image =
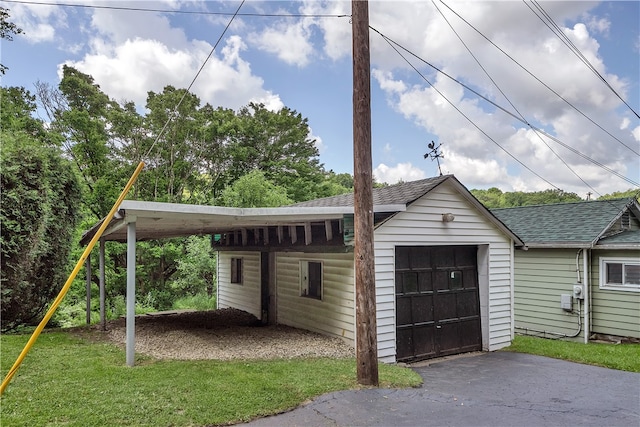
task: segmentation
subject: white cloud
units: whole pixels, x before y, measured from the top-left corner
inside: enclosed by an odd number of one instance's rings
[[[300,12],[308,15],[317,14],[344,15],[342,19],[319,19],[315,22],[317,26],[323,34],[324,52],[329,58],[334,61],[351,54],[351,26],[349,21],[349,17],[351,13],[351,1],[341,1],[319,2],[316,0],[305,0],[302,7],[300,8]]]
[[[590,30],[596,32],[600,33],[608,37],[611,24],[610,20],[606,18],[599,18],[592,16],[590,16],[587,25]]]
[[[389,93],[400,93],[405,92],[407,89],[405,82],[394,80],[391,72],[387,71],[386,72],[378,69],[372,69],[372,75],[378,82],[381,88],[385,91]]]
[[[91,41],[92,52],[79,61],[68,61],[67,64],[93,76],[95,80],[108,95],[114,99],[133,101],[139,106],[144,106],[148,91],[160,92],[167,85],[183,88],[188,87],[212,48],[207,42],[194,40],[179,48],[171,47],[157,40],[139,38],[126,40],[119,44],[111,44],[108,39],[96,38]],[[242,52],[247,47],[239,36],[230,36],[218,54],[212,55],[192,88],[192,92],[197,94],[203,102],[235,109],[252,101],[266,104],[268,109],[277,110],[284,106],[279,96],[263,88],[264,80],[252,73],[250,64],[242,58]]]
[[[11,6],[10,12],[11,20],[17,27],[22,29],[23,33],[18,36],[24,39],[31,44],[54,41],[56,37],[56,27],[66,27],[66,15],[62,8],[52,5],[38,5],[16,4]]]
[[[277,55],[283,61],[288,64],[303,67],[307,65],[313,52],[313,47],[309,40],[310,33],[304,20],[292,23],[294,24],[288,24],[284,22],[277,24],[273,27],[267,28],[258,33],[251,33],[248,37],[249,41],[260,49]]]
[[[413,181],[425,178],[425,172],[414,166],[409,162],[404,163],[399,163],[395,166],[390,167],[381,162],[373,171],[373,174],[377,182],[392,184],[396,183],[402,180],[403,182]]]
[[[310,126],[309,129],[309,134],[308,138],[311,140],[315,140],[315,146],[318,150],[318,151],[321,155],[327,148],[327,147],[323,142],[322,138],[319,136],[313,134],[313,130]]]
[[[620,129],[623,130],[628,128],[631,122],[630,121],[628,117],[624,117],[620,125]]]

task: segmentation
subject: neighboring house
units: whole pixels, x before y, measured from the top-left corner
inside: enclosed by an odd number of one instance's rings
[[[640,206],[634,198],[531,206],[491,210],[497,217],[524,241],[526,250],[517,250],[515,256],[515,332],[584,341],[604,336],[640,338]]]
[[[513,267],[514,247],[522,244],[518,237],[493,216],[455,177],[449,175],[374,189],[374,237],[378,356],[384,362],[423,359],[476,350],[492,351],[509,345],[513,336]],[[288,226],[268,225],[258,231],[237,229],[218,235],[218,303],[220,308],[232,307],[248,311],[264,321],[292,326],[342,338],[355,346],[355,297],[353,241],[353,193],[300,203],[289,208],[316,210],[344,209],[344,214],[333,220],[299,222]]]
[[[514,285],[513,264],[515,248],[523,242],[477,200],[455,177],[450,175],[374,189],[373,196],[376,308],[378,355],[381,361],[417,360],[476,350],[492,351],[510,345],[514,332],[513,311]],[[104,233],[104,240],[127,242],[128,259],[132,260],[127,266],[127,296],[135,296],[135,241],[197,234],[211,235],[218,254],[218,304],[220,308],[233,307],[252,313],[265,323],[276,323],[305,329],[340,338],[355,346],[355,300],[353,236],[353,193],[277,208],[234,208],[133,201],[125,201]],[[135,311],[133,303],[127,306],[127,364],[134,364]],[[82,238],[85,244],[98,231],[98,223]],[[104,267],[102,262],[99,275],[104,289]]]

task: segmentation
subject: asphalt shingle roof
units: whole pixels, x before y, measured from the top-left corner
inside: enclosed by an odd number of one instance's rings
[[[598,241],[598,244],[609,244],[632,243],[640,243],[640,230],[634,230],[630,231],[627,231],[610,236],[603,238]]]
[[[614,200],[590,201],[544,205],[527,206],[501,209],[492,209],[491,212],[523,240],[527,244],[552,244],[588,244],[594,241],[609,225],[630,203],[630,199],[616,199]]]
[[[435,177],[416,181],[401,183],[380,188],[373,188],[373,205],[379,205],[410,204],[430,191],[439,184],[453,176],[451,175],[445,175],[443,176]],[[327,207],[350,206],[354,206],[354,193],[350,193],[337,196],[322,198],[299,203],[292,205],[298,207]]]

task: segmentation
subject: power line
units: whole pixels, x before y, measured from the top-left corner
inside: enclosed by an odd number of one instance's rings
[[[640,186],[640,184],[626,177],[618,172],[599,162],[591,158],[585,154],[563,142],[543,129],[532,124],[488,98],[469,86],[453,77],[439,68],[420,57],[416,54],[378,31],[378,30],[370,26],[370,29],[379,34],[388,43],[393,46],[392,47],[429,85],[433,86],[403,55],[398,52],[394,45],[406,52],[418,60],[424,63],[438,72],[476,95],[513,118],[529,127],[533,130],[539,132],[570,151],[588,161],[627,182],[635,186]],[[443,96],[447,101],[453,105],[447,98]],[[437,88],[433,88],[440,93]],[[520,161],[514,158],[517,161],[522,164]],[[477,126],[472,122],[473,126]],[[499,144],[495,143],[501,148]]]
[[[513,103],[502,89],[492,77],[479,60],[455,29],[437,5],[434,0],[432,0],[433,5],[457,37],[485,74],[511,106],[516,111],[523,121],[527,121],[524,116]],[[600,196],[596,189],[587,182],[552,148],[536,130],[533,131],[540,140],[567,168],[571,172],[588,187]]]
[[[536,0],[532,0],[533,7],[524,0],[523,1],[526,6],[552,31],[569,50],[595,74],[598,79],[602,81],[612,92],[617,97],[622,101],[637,118],[640,118],[640,116],[622,97],[609,83],[591,63],[580,50],[553,19]],[[538,11],[539,12],[534,11],[534,6]]]
[[[398,49],[395,45],[399,45],[384,35],[376,29],[370,26],[369,28],[380,35],[408,65],[444,99],[480,132],[514,160],[533,174],[551,186],[561,191],[561,189],[537,173],[517,158],[482,129],[450,100],[415,67]]]
[[[125,11],[150,12],[161,13],[183,14],[198,15],[231,16],[260,17],[280,17],[303,18],[305,17],[322,18],[348,17],[351,15],[343,14],[296,14],[262,13],[244,13],[222,12],[196,11],[175,10],[163,9],[110,6],[65,3],[47,2],[42,2],[22,0],[1,0],[4,2],[9,3],[29,5],[40,5],[92,9],[118,10]]]
[[[601,126],[557,92],[541,80],[530,71],[511,56],[476,28],[464,18],[449,6],[441,0],[439,1],[459,18],[480,35],[503,54],[528,74],[550,91],[585,118],[612,138],[619,143],[638,156],[640,156],[640,153],[629,146]]]

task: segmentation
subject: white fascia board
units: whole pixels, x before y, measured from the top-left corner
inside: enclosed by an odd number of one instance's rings
[[[316,217],[320,219],[326,215],[330,216],[348,214],[352,214],[355,209],[351,206],[323,207],[299,207],[291,206],[268,208],[240,208],[200,205],[179,204],[171,203],[124,200],[120,208],[125,211],[127,215],[132,215],[148,217],[158,216],[160,217],[175,214],[213,215],[223,217],[244,218],[253,217],[257,218],[264,217],[300,217],[311,218]],[[378,205],[373,207],[373,212],[397,212],[406,210],[406,205],[402,204]]]

